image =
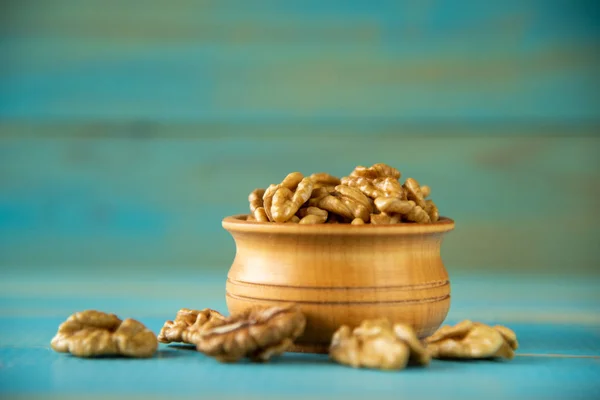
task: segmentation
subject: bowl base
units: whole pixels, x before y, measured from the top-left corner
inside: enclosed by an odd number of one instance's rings
[[[328,352],[328,345],[302,344],[294,344],[291,348],[287,350],[288,352],[299,353],[325,354],[329,353]]]

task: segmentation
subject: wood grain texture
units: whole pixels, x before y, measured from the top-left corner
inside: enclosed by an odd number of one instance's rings
[[[10,1],[2,3],[0,31],[0,54],[4,55],[0,72],[0,117],[26,119],[205,121],[224,120],[308,120],[336,118],[389,118],[422,122],[434,119],[475,121],[527,119],[565,121],[600,118],[599,79],[597,72],[600,68],[598,5],[585,1],[526,1],[481,2],[466,0],[451,2],[346,1],[342,2],[210,1],[131,0],[127,2],[98,0]]]
[[[223,268],[231,263],[233,244],[219,226],[222,216],[243,212],[248,191],[280,180],[287,171],[300,170],[307,173],[324,170],[343,176],[358,163],[388,162],[432,186],[442,211],[456,220],[459,228],[448,240],[444,249],[449,268],[559,272],[567,265],[576,273],[597,274],[598,213],[600,88],[598,5],[585,1],[441,2],[354,1],[334,2],[216,1],[108,0],[6,1],[0,7],[0,268],[18,265],[33,271],[52,265],[58,268],[165,268],[187,271],[202,263],[202,268]]]
[[[137,124],[0,124],[0,265],[4,268],[17,265],[33,271],[52,265],[57,268],[160,269],[167,265],[173,270],[188,271],[198,268],[227,269],[234,257],[234,244],[220,225],[223,216],[246,212],[249,191],[279,181],[290,171],[312,172],[328,171],[339,176],[347,175],[357,164],[369,165],[382,161],[399,168],[405,177],[414,177],[433,188],[432,196],[443,214],[454,218],[458,228],[448,237],[443,252],[449,272],[467,270],[480,272],[502,270],[555,274],[565,270],[579,274],[597,274],[600,188],[600,137],[593,134],[599,130],[556,129],[547,137],[520,127],[490,128],[505,134],[479,136],[465,127],[465,135],[443,133],[443,127],[415,131],[406,127],[395,132],[375,126],[367,136],[362,128],[308,127],[303,135],[298,127],[255,125],[249,133],[243,126],[153,124],[147,129]]]
[[[568,276],[555,278],[544,275],[529,276],[521,274],[479,275],[452,275],[453,304],[446,323],[453,324],[467,318],[491,324],[506,324],[517,333],[520,343],[519,356],[509,362],[456,362],[435,360],[426,368],[410,368],[399,373],[359,370],[340,366],[323,355],[297,354],[288,353],[265,364],[222,364],[197,352],[162,344],[155,358],[148,360],[113,359],[84,360],[51,351],[49,343],[59,324],[74,311],[91,307],[137,318],[156,334],[181,306],[197,308],[209,307],[226,312],[224,293],[225,271],[210,273],[200,267],[184,275],[174,275],[167,266],[143,277],[127,269],[121,271],[117,278],[104,272],[112,268],[82,269],[76,274],[44,268],[33,274],[18,268],[0,272],[0,324],[11,329],[0,329],[0,398],[23,399],[190,399],[201,397],[224,399],[334,399],[355,400],[373,397],[397,400],[399,392],[408,397],[422,399],[458,398],[465,399],[499,398],[521,399],[552,398],[586,399],[598,397],[598,370],[600,351],[600,301],[596,281]]]

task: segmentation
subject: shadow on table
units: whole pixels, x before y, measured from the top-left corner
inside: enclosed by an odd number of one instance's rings
[[[468,360],[460,359],[432,360],[427,369],[438,371],[449,369],[454,369],[462,367],[472,367],[476,365],[499,365],[505,364],[526,365],[544,365],[551,361],[554,357],[540,357],[518,356],[511,360],[495,359]],[[259,365],[263,364],[274,365],[337,365],[334,361],[329,358],[327,354],[293,353],[286,353],[281,356],[274,357],[265,363],[257,363],[245,358],[237,362],[240,364],[252,364]],[[171,344],[165,349],[157,350],[157,358],[172,358],[188,356],[196,352],[195,346],[183,344]],[[419,370],[423,368],[417,366],[409,366],[407,370]]]
[[[182,344],[169,344],[168,347],[170,349],[178,350],[191,351],[196,351],[196,346],[192,345]]]
[[[179,351],[175,351],[168,349],[161,349],[159,350],[158,350],[155,357],[157,358],[164,359],[168,359],[187,356],[188,354]],[[191,347],[192,351],[195,348]]]
[[[275,357],[270,360],[269,359],[269,363],[276,364],[307,364],[316,365],[329,364],[333,363],[326,354],[319,354],[297,353],[286,353],[279,357]]]
[[[328,357],[326,354],[289,353],[288,353],[285,353],[284,355],[271,358],[267,364],[325,364],[329,364],[333,362]],[[178,344],[169,344],[167,349],[161,350],[158,351],[158,357],[162,358],[173,357],[187,353],[191,351],[196,352],[196,347],[192,345]],[[243,359],[239,361],[239,363],[264,364],[253,362],[247,359]]]

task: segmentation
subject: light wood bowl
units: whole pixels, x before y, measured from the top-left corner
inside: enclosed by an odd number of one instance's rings
[[[229,271],[226,287],[227,307],[232,314],[257,305],[267,306],[292,302],[298,304],[307,317],[306,331],[297,339],[294,351],[326,353],[333,333],[343,324],[353,327],[359,325],[362,320],[383,317],[413,326],[420,338],[433,333],[444,321],[450,306],[450,283],[440,253],[443,235],[454,228],[454,221],[444,217],[432,224],[363,225],[337,224],[301,225],[290,223],[266,223],[246,221],[246,214],[224,218],[222,225],[235,239],[237,253]]]

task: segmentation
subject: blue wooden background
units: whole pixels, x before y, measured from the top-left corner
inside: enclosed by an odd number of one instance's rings
[[[275,398],[451,398],[512,398],[600,398],[600,354],[600,268],[600,4],[594,0],[414,1],[138,0],[0,0],[0,327],[0,397],[5,398]],[[76,310],[95,308],[139,319],[155,332],[181,307],[225,309],[224,280],[234,254],[234,243],[219,223],[224,216],[245,211],[248,191],[278,181],[289,171],[347,173],[356,165],[387,162],[430,186],[442,213],[456,219],[456,230],[448,236],[442,252],[452,280],[452,304],[447,323],[468,319],[512,327],[520,339],[520,349],[512,362],[465,363],[434,361],[429,368],[390,373],[348,369],[329,362],[326,356],[289,354],[266,365],[222,365],[199,353],[162,345],[154,360],[83,360],[52,352],[48,344],[59,323]]]
[[[598,274],[600,170],[600,8],[595,1],[309,1],[9,0],[0,3],[0,270],[38,271],[41,267],[68,270],[165,269],[227,269],[234,254],[233,242],[219,225],[222,216],[245,211],[248,191],[279,180],[289,171],[347,173],[357,164],[388,162],[431,186],[442,213],[457,220],[457,228],[446,241],[443,254],[451,271],[490,271]]]

